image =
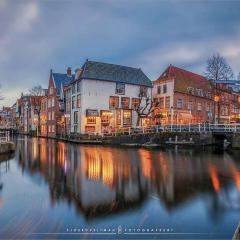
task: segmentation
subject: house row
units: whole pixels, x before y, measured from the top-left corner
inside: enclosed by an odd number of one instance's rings
[[[125,66],[86,60],[82,67],[72,72],[71,68],[67,69],[66,73],[57,73],[52,70],[50,71],[47,90],[40,96],[36,96],[22,95],[13,106],[13,117],[14,121],[13,126],[22,132],[27,133],[34,131],[43,136],[54,137],[62,134],[79,133],[83,134],[96,133],[100,134],[114,132],[121,128],[140,126],[145,127],[149,125],[201,123],[206,122],[228,123],[240,121],[240,98],[239,93],[235,92],[225,84],[220,84],[216,85],[202,76],[171,65],[163,72],[157,80],[151,81],[140,68],[136,68]]]

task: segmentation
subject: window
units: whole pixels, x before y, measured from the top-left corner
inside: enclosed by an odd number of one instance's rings
[[[161,97],[159,100],[159,106],[160,108],[164,108],[164,97]]]
[[[76,85],[74,84],[72,84],[72,94],[75,94],[76,90]]]
[[[166,108],[170,108],[170,96],[166,96],[168,97],[165,97],[165,106]]]
[[[56,99],[52,98],[52,107],[54,107],[55,103],[54,99],[55,100]]]
[[[125,93],[125,84],[123,83],[118,83],[117,81],[116,85],[116,89],[115,93],[118,94],[124,95]]]
[[[74,124],[78,124],[78,111],[75,111],[74,114]]]
[[[115,96],[110,96],[109,101],[109,109],[114,109],[119,107],[119,97]]]
[[[85,126],[85,132],[87,133],[91,133],[95,132],[95,126]]]
[[[54,112],[52,112],[52,120],[54,120]]]
[[[55,127],[56,126],[52,125],[52,132],[55,132]]]
[[[132,109],[136,109],[139,105],[140,101],[138,98],[132,98],[132,103],[131,107]]]
[[[87,119],[87,124],[96,124],[96,117],[92,116],[88,116]]]
[[[210,103],[207,102],[206,105],[206,111],[210,111]]]
[[[161,94],[161,86],[157,86],[157,94]]]
[[[107,111],[101,110],[101,123],[104,124],[109,124],[110,123],[110,119],[112,114],[111,111]]]
[[[163,92],[164,94],[167,93],[167,85],[163,85]]]
[[[51,120],[51,112],[49,112],[48,115],[48,120]]]
[[[131,119],[132,121],[131,117],[132,118],[131,114],[131,110],[124,110],[123,113],[123,125],[131,125]]]
[[[197,110],[200,111],[202,110],[202,104],[203,103],[199,102],[197,104]]]
[[[48,108],[52,107],[51,106],[51,99],[48,99]]]
[[[77,108],[80,108],[80,94],[78,94],[77,97]]]
[[[178,99],[177,102],[177,108],[182,108],[183,106],[183,99]]]
[[[121,110],[119,109],[117,110],[116,111],[116,121],[117,125],[121,125]]]
[[[80,81],[78,81],[77,84],[77,92],[80,92]]]
[[[51,132],[51,126],[49,124],[48,128],[48,132]]]
[[[190,101],[188,103],[188,110],[193,110],[193,103],[194,102]]]
[[[76,96],[73,96],[72,99],[72,109],[76,108]]]
[[[144,86],[140,86],[140,96],[145,97],[147,97],[147,87]]]
[[[50,87],[50,92],[49,90],[51,96],[53,93],[53,87]]]
[[[125,109],[128,109],[129,107],[129,98],[127,97],[122,97],[121,100],[121,107]]]

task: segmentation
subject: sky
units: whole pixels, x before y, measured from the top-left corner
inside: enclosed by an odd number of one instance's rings
[[[214,0],[210,1],[204,0],[165,0],[50,0],[32,1],[24,0],[0,0],[0,82],[1,86],[0,93],[4,98],[0,103],[0,107],[12,105],[22,92],[26,93],[34,86],[40,84],[47,89],[50,69],[56,72],[65,73],[68,65],[74,70],[82,66],[86,59],[124,65],[141,68],[151,80],[155,80],[165,69],[170,64],[201,74],[205,71],[206,61],[211,55],[217,52],[224,56],[236,75],[240,70],[240,1],[226,0]]]

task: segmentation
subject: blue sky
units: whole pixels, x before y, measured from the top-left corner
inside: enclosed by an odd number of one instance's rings
[[[141,67],[146,74],[151,80],[155,80],[170,63],[201,74],[205,71],[206,59],[216,51],[225,56],[234,71],[235,75],[240,71],[240,1],[220,1],[215,0],[209,1],[192,0],[186,1],[174,0],[170,1],[152,0],[54,0],[31,1],[23,0],[0,0],[0,73],[1,93],[5,98],[0,105],[12,105],[21,92],[26,92],[37,83],[47,88],[49,71],[52,67],[55,72],[65,72],[68,65],[74,69],[81,66],[86,59],[108,62],[136,67]]]

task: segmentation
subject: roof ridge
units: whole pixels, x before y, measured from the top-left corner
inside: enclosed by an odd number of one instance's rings
[[[90,62],[104,64],[112,65],[122,67],[134,69],[142,71],[140,67],[139,68],[130,66],[122,65],[120,64],[110,63],[99,61],[87,60],[84,64],[84,65],[88,62]]]
[[[173,71],[175,67],[178,71],[179,70],[192,74],[206,79],[204,76],[197,73],[195,73],[191,71],[185,69],[172,65],[168,66],[173,68]]]

